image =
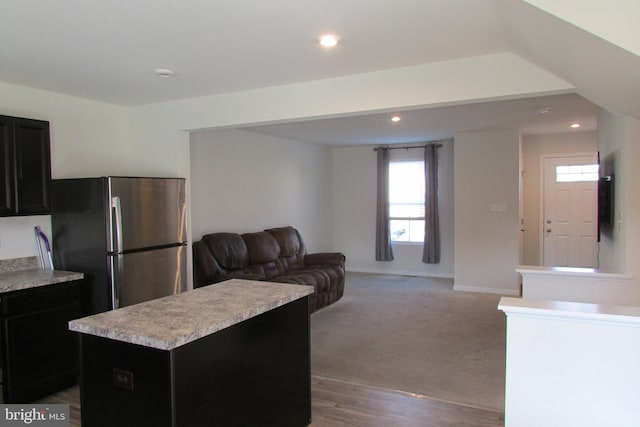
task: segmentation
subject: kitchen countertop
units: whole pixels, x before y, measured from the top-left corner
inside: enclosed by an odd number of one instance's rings
[[[69,329],[78,332],[163,350],[171,350],[311,294],[315,291],[313,287],[301,285],[234,279],[112,311],[102,313],[69,322]]]
[[[55,270],[30,269],[11,272],[0,273],[0,293],[33,288],[76,280],[80,280],[84,277],[83,273],[69,272],[67,271]]]

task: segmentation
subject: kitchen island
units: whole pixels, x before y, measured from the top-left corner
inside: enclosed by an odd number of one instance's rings
[[[69,329],[80,333],[82,424],[90,426],[189,426],[307,426],[311,416],[309,334],[309,298],[314,288],[306,286],[235,279],[175,295],[76,320],[69,322]]]

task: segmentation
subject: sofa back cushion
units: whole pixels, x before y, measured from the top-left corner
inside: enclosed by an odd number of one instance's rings
[[[294,228],[290,226],[285,227],[275,228],[265,230],[269,233],[277,240],[280,247],[280,255],[278,261],[278,267],[282,274],[293,269],[301,268],[304,263],[304,258],[306,251],[304,243],[298,231]]]
[[[245,268],[249,265],[250,259],[248,249],[241,235],[234,233],[214,233],[203,236],[203,240],[205,241],[211,252],[222,268],[226,270],[233,270]]]
[[[256,232],[254,233],[247,233],[242,235],[249,252],[250,264],[254,265],[267,263],[275,261],[280,256],[280,247],[276,239],[270,234],[266,232]]]
[[[294,228],[289,226],[288,227],[272,228],[265,231],[272,235],[277,240],[280,247],[280,257],[286,257],[304,255],[304,245],[298,231]]]
[[[280,274],[276,262],[280,254],[280,247],[276,239],[270,234],[266,232],[256,232],[254,233],[247,233],[242,235],[249,252],[250,268],[254,273],[264,276],[267,280]]]

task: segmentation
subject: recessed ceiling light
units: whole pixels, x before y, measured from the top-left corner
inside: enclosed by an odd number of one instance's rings
[[[176,73],[172,70],[168,69],[163,69],[159,68],[161,69],[156,69],[154,72],[157,76],[165,78],[169,78],[174,76],[175,74]]]
[[[578,123],[574,123],[570,125],[570,127],[575,129],[580,127],[581,125]]]
[[[401,117],[399,115],[395,115],[393,116],[392,116],[390,120],[395,123],[399,122],[400,120],[401,122]]]
[[[326,35],[323,35],[318,38],[318,42],[321,46],[329,48],[332,47],[336,46],[338,43],[338,38],[334,35],[328,34],[324,34]]]

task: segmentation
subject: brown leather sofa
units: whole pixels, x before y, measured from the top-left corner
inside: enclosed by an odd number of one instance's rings
[[[295,228],[288,226],[258,232],[242,234],[223,232],[204,235],[200,240],[193,243],[194,267],[194,287],[200,287],[234,278],[289,283],[313,286],[315,291],[310,300],[310,311],[312,312],[335,302],[343,296],[345,279],[345,256],[341,253],[321,253],[307,254],[301,235]]]

